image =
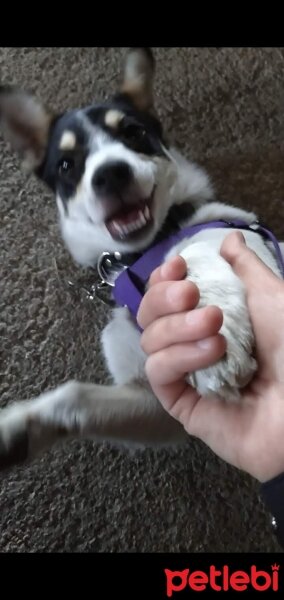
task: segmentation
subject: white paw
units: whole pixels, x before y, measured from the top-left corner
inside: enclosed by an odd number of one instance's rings
[[[29,443],[27,427],[27,422],[25,417],[25,413],[22,409],[21,404],[15,404],[0,411],[0,469],[4,469],[16,464],[23,462],[27,459],[29,452]]]
[[[254,344],[254,338],[247,307],[244,287],[242,283],[234,273],[229,265],[209,243],[201,242],[187,246],[181,253],[187,262],[189,267],[188,279],[196,283],[200,292],[200,298],[199,307],[211,305],[217,306],[223,310],[223,323],[220,333],[224,335],[227,343],[227,351],[225,356],[215,365],[197,372],[188,376],[189,382],[203,395],[209,395],[216,394],[230,401],[237,400],[240,396],[240,390],[250,382],[257,368],[257,364],[253,356]]]
[[[227,343],[227,354],[215,365],[188,375],[188,382],[194,387],[204,396],[217,395],[228,401],[237,401],[240,397],[240,390],[248,384],[252,378],[258,365],[252,355],[239,345],[235,344],[231,344],[226,335]],[[225,335],[224,331],[220,331]]]
[[[70,404],[76,400],[80,386],[75,382],[69,382],[52,391],[48,392],[33,400],[15,403],[8,406],[0,412],[0,470],[22,463],[29,460],[57,441],[65,438],[68,432],[67,422],[68,410],[68,403]]]

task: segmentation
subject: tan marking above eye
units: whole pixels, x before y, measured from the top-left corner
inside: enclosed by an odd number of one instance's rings
[[[74,132],[66,130],[63,134],[60,141],[59,148],[61,150],[72,150],[75,148],[76,144],[76,137],[74,133]]]
[[[124,117],[125,116],[121,111],[117,110],[109,110],[105,115],[105,123],[108,127],[115,128],[117,127]]]

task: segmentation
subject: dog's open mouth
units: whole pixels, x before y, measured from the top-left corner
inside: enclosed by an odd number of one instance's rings
[[[153,221],[152,208],[154,193],[154,188],[149,198],[138,203],[135,207],[131,206],[126,206],[121,210],[106,221],[105,224],[113,239],[122,240],[128,240],[136,237],[145,232],[151,225]]]

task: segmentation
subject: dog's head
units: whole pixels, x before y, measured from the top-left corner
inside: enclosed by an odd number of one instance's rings
[[[31,95],[14,88],[0,87],[0,122],[4,133],[12,145],[21,154],[25,164],[53,190],[57,200],[63,237],[74,259],[83,265],[92,265],[102,250],[126,252],[139,250],[148,246],[160,229],[172,204],[187,201],[198,204],[211,197],[211,187],[203,171],[186,161],[169,147],[164,137],[162,127],[153,109],[153,88],[154,60],[150,49],[130,49],[127,56],[120,90],[118,94],[105,102],[57,115],[48,110]]]

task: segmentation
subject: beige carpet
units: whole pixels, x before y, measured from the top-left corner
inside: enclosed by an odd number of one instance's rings
[[[258,488],[252,480],[220,462],[200,443],[189,439],[188,448],[174,453],[145,451],[130,455],[104,444],[75,442],[63,448],[54,449],[28,467],[15,469],[0,479],[0,551],[5,552],[109,552],[141,552],[266,551],[278,549],[270,530],[267,516],[258,498]],[[173,139],[187,155],[206,165],[215,182],[221,199],[257,211],[265,222],[284,238],[284,130],[284,49],[256,49],[156,48],[157,76],[156,95],[159,112]],[[70,378],[102,382],[105,374],[99,343],[100,330],[108,317],[100,305],[79,304],[58,282],[54,262],[56,256],[60,276],[78,275],[61,242],[57,227],[55,204],[47,190],[21,173],[17,160],[8,153],[6,145],[0,143],[0,182],[1,270],[0,283],[1,405],[33,396]],[[102,98],[114,89],[123,51],[119,48],[0,48],[0,80],[34,90],[42,99],[59,110]]]

